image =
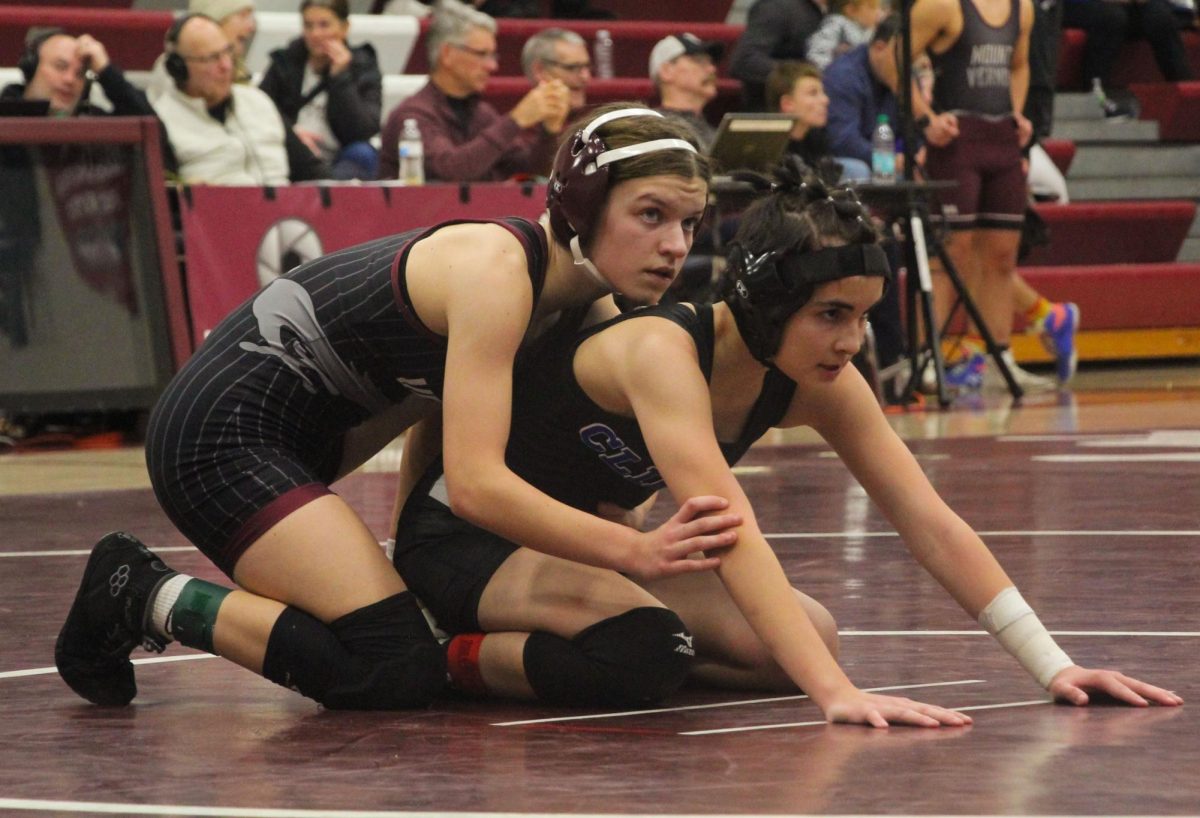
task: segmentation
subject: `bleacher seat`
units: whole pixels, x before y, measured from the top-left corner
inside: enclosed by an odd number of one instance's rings
[[[1139,201],[1135,202],[1075,202],[1065,205],[1039,205],[1036,212],[1046,221],[1050,237],[1049,246],[1035,248],[1026,260],[1028,266],[1131,263],[1138,264],[1175,262],[1196,213],[1196,203],[1188,201]]]
[[[1123,88],[1135,83],[1156,83],[1164,80],[1157,67],[1149,44],[1142,39],[1125,42],[1109,82],[1113,88]],[[1090,80],[1082,76],[1081,66],[1086,34],[1082,29],[1063,29],[1056,82],[1059,91],[1090,90]],[[1185,31],[1181,33],[1186,54],[1194,76],[1200,76],[1200,31]]]
[[[299,0],[255,0],[255,8],[258,13],[267,12],[286,12],[296,15],[300,5]],[[349,9],[351,14],[370,14],[375,0],[348,0]]]
[[[588,5],[594,9],[611,13],[618,20],[685,20],[703,22],[725,22],[733,4],[732,0],[659,0],[653,3],[642,0],[590,0]],[[545,18],[551,18],[552,0],[540,0],[541,15]],[[258,0],[258,7],[263,8],[265,3],[278,3],[286,0]]]
[[[1197,326],[1200,309],[1200,263],[1110,264],[1085,264],[1021,267],[1021,274],[1036,290],[1052,300],[1069,300],[1078,304],[1084,317],[1083,326],[1086,331],[1118,330]]]
[[[1066,177],[1076,152],[1076,147],[1074,141],[1063,139],[1046,139],[1041,140],[1042,147],[1060,172]]]
[[[133,0],[73,0],[72,5],[82,7],[87,7],[107,9],[127,9],[131,8]]]
[[[353,44],[368,42],[374,46],[382,73],[387,74],[405,73],[419,33],[419,24],[415,17],[350,14],[349,41]],[[281,48],[301,34],[302,20],[298,11],[280,12],[260,12],[256,14],[258,30],[247,55],[246,65],[252,73],[264,72],[267,68],[271,51]]]
[[[428,81],[428,76],[423,74],[417,75],[402,74],[398,75],[387,75],[383,77],[381,117],[385,121],[392,110],[403,101],[426,85]]]
[[[1154,120],[1159,123],[1159,138],[1166,141],[1200,142],[1200,80],[1191,82],[1134,84],[1129,89],[1137,96],[1140,107],[1140,118]]]
[[[732,5],[732,0],[657,0],[657,2],[645,2],[645,0],[589,0],[589,5],[594,8],[611,12],[620,20],[681,20],[703,22],[725,22]]]
[[[63,6],[26,6],[0,6],[0,65],[14,66],[23,50],[26,32],[32,26],[58,26],[72,33],[89,33],[104,44],[111,58],[124,69],[149,70],[163,50],[163,39],[175,16],[169,11],[134,11],[115,9],[75,8]]]

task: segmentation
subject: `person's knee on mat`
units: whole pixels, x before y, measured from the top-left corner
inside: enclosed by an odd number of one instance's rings
[[[389,710],[427,706],[444,687],[446,670],[445,653],[432,634],[411,593],[404,592],[352,612],[327,625],[298,609],[288,608],[280,616],[271,633],[263,663],[263,675],[275,683],[294,689],[330,709]]]
[[[641,607],[596,623],[569,640],[542,631],[531,634],[524,648],[524,666],[529,683],[541,700],[559,704],[616,707],[642,706],[658,702],[678,689],[688,677],[695,655],[692,636],[678,616],[666,608]]]

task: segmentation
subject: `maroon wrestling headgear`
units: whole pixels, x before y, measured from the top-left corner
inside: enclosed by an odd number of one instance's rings
[[[696,154],[697,148],[686,140],[675,138],[656,139],[610,150],[602,138],[594,132],[607,122],[626,117],[639,116],[663,117],[660,113],[647,108],[633,107],[612,111],[597,117],[580,130],[558,151],[547,191],[547,202],[552,230],[558,239],[568,244],[572,252],[575,264],[583,266],[593,278],[611,291],[612,287],[583,253],[581,243],[588,238],[608,190],[610,179],[610,163],[660,150],[685,150]]]

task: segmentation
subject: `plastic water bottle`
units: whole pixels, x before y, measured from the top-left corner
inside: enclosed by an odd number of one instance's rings
[[[425,181],[424,168],[424,157],[422,137],[416,120],[408,117],[404,121],[399,143],[399,166],[398,179],[401,185],[410,186],[416,186],[423,185]]]
[[[593,50],[593,57],[595,76],[600,79],[610,79],[614,77],[613,54],[613,40],[610,33],[607,29],[597,30]]]
[[[895,137],[886,114],[880,114],[877,119],[877,123],[872,136],[872,182],[879,183],[894,183],[896,176]]]

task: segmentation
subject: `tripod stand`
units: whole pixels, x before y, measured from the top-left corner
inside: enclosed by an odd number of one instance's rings
[[[946,407],[951,401],[945,384],[945,364],[941,349],[941,338],[946,328],[937,324],[934,312],[932,280],[929,258],[931,252],[938,258],[957,296],[955,309],[960,303],[979,332],[1015,400],[1019,400],[1024,394],[944,247],[930,226],[929,200],[937,191],[953,187],[953,181],[926,182],[899,181],[889,184],[859,184],[854,187],[862,200],[882,215],[886,224],[900,226],[905,254],[904,264],[908,272],[905,292],[907,322],[908,354],[911,364],[909,380],[899,395],[906,404],[919,385],[928,366],[934,367],[939,404]]]

